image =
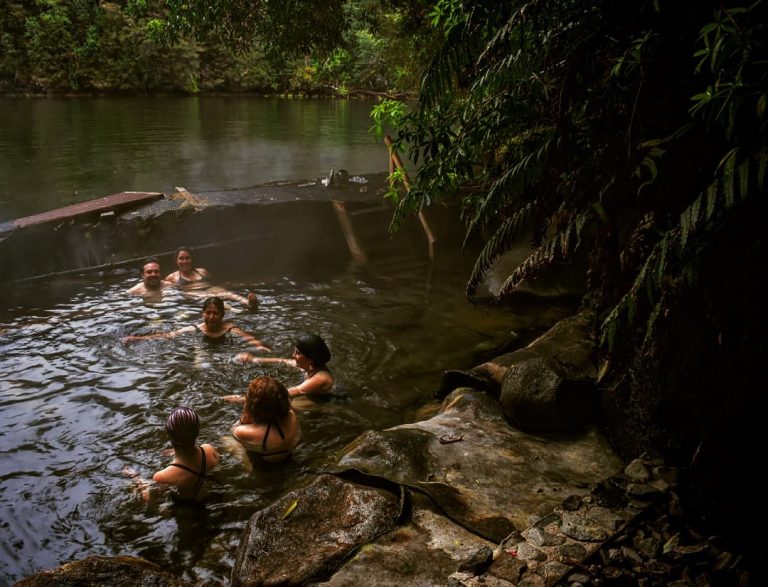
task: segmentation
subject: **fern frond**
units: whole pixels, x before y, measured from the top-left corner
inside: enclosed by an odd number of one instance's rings
[[[674,237],[674,232],[668,232],[663,238],[654,245],[644,262],[630,288],[611,310],[601,326],[601,345],[608,341],[608,350],[612,350],[616,332],[621,325],[622,317],[626,315],[627,326],[633,324],[637,314],[637,306],[639,302],[639,292],[644,290],[648,299],[653,300],[662,283],[664,272],[661,267],[661,260],[666,266],[668,253]]]
[[[531,214],[538,204],[536,199],[523,207],[510,217],[505,220],[485,245],[477,259],[466,288],[467,296],[472,299],[480,283],[488,270],[501,255],[508,250],[511,244],[520,240],[521,236],[527,233],[530,226]]]
[[[739,181],[739,190],[742,203],[746,200],[749,194],[749,176],[750,168],[749,159],[745,158],[740,164],[737,169],[737,173]]]
[[[646,324],[646,330],[643,341],[642,347],[645,348],[652,338],[654,332],[654,328],[658,318],[661,313],[663,306],[663,301],[661,298],[654,306],[650,314]]]
[[[468,241],[488,220],[492,216],[492,212],[499,209],[504,201],[511,199],[512,195],[519,193],[529,185],[535,176],[539,174],[543,168],[547,153],[554,142],[554,138],[548,138],[538,148],[524,156],[493,183],[469,223],[464,243],[464,247]]]
[[[535,276],[545,267],[549,265],[553,260],[553,254],[550,246],[551,242],[546,245],[539,247],[516,268],[507,278],[503,283],[497,295],[497,299],[501,299],[513,292],[526,279]]]
[[[759,190],[763,190],[765,183],[766,171],[768,168],[768,151],[762,150],[757,156],[758,161],[757,184]]]
[[[707,190],[707,203],[705,219],[709,221],[712,217],[716,208],[718,192],[718,188],[719,184],[716,181],[711,183]]]
[[[725,199],[725,205],[726,209],[730,209],[735,204],[735,174],[734,172],[736,156],[736,150],[734,149],[729,152],[726,159],[722,176],[722,181]]]

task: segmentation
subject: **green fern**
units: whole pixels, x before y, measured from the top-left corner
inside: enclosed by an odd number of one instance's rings
[[[530,226],[530,217],[538,204],[536,200],[524,206],[513,215],[505,220],[484,247],[477,259],[466,288],[468,297],[473,299],[479,285],[488,270],[501,255],[509,249],[511,244],[519,241],[520,237],[528,231]]]

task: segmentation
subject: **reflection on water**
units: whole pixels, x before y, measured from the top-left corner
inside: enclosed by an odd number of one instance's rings
[[[379,172],[387,170],[387,149],[366,131],[371,123],[369,113],[375,102],[363,100],[295,100],[241,96],[214,97],[0,98],[0,222],[123,191],[161,191],[172,194],[179,185],[193,192],[261,184],[273,180],[319,179],[333,169],[346,168],[352,175]]]
[[[240,339],[212,346],[193,334],[170,340],[156,339],[125,345],[119,341],[126,334],[176,328],[199,321],[199,307],[173,291],[159,304],[146,305],[124,293],[136,278],[100,283],[82,283],[81,291],[63,300],[50,300],[47,309],[25,310],[0,320],[0,442],[4,452],[0,467],[0,582],[6,584],[30,573],[93,554],[142,556],[190,580],[227,583],[239,535],[251,514],[314,474],[334,454],[367,428],[380,429],[407,422],[430,397],[444,369],[468,367],[477,357],[477,349],[502,343],[511,332],[563,314],[566,308],[529,308],[524,312],[496,312],[467,303],[462,293],[467,259],[456,258],[434,268],[429,284],[427,263],[406,263],[396,268],[356,267],[326,281],[306,282],[284,279],[271,283],[227,283],[234,291],[254,290],[262,301],[259,311],[251,314],[233,306],[226,316],[272,348],[275,356],[289,356],[296,333],[318,332],[329,342],[338,389],[334,399],[301,410],[304,440],[290,463],[249,471],[236,452],[227,451],[227,432],[241,408],[218,399],[224,395],[243,392],[256,374],[273,374],[291,385],[301,377],[293,370],[238,365],[230,359],[245,347]],[[222,482],[212,487],[210,501],[203,513],[171,509],[165,502],[146,505],[132,493],[132,483],[120,473],[127,464],[147,477],[169,459],[160,453],[168,445],[163,426],[168,413],[179,404],[195,407],[202,420],[200,441],[214,443],[223,454],[216,475]]]

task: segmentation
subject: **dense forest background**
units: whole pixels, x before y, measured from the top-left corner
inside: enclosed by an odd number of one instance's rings
[[[427,14],[374,2],[352,1],[312,13],[322,17],[316,22],[307,22],[299,12],[294,13],[297,27],[303,22],[324,38],[323,52],[307,46],[305,51],[275,51],[263,38],[231,43],[231,39],[214,34],[168,36],[169,6],[162,0],[116,0],[112,2],[93,0],[4,0],[0,16],[0,93],[152,93],[245,92],[264,94],[289,93],[345,95],[364,92],[401,94],[415,90],[430,37],[416,33]],[[302,49],[298,43],[290,48]]]
[[[763,494],[762,467],[755,463],[767,450],[760,407],[768,289],[758,272],[765,260],[766,178],[768,174],[768,10],[766,1],[644,0],[628,3],[611,0],[392,0],[263,1],[217,0],[40,0],[28,2],[9,0],[0,15],[0,90],[7,92],[189,92],[218,91],[334,93],[376,92],[389,95],[372,112],[376,130],[394,134],[396,147],[419,168],[407,191],[397,189],[396,173],[390,195],[397,203],[393,224],[438,201],[453,202],[467,225],[467,239],[479,238],[485,245],[468,280],[467,295],[473,298],[483,277],[516,241],[529,241],[532,255],[508,275],[494,301],[509,301],[521,284],[554,267],[575,263],[584,273],[586,288],[583,305],[595,310],[602,426],[613,445],[625,459],[653,450],[685,468],[689,491],[708,520],[739,529],[754,548],[765,544],[753,520]],[[415,103],[397,100],[412,91]]]

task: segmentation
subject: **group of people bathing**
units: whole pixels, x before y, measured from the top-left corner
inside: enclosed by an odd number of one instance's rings
[[[304,382],[289,388],[273,377],[261,376],[251,380],[246,395],[227,395],[223,400],[244,405],[240,417],[231,427],[232,436],[245,449],[252,460],[274,463],[288,459],[302,438],[299,419],[292,406],[291,398],[300,395],[317,396],[331,392],[335,379],[327,367],[331,354],[324,340],[316,334],[306,334],[296,338],[291,358],[259,357],[250,352],[238,353],[235,358],[238,362],[262,365],[284,365],[304,371]],[[144,499],[149,501],[154,484],[170,489],[171,500],[180,504],[199,502],[206,495],[206,480],[220,459],[217,449],[211,444],[196,445],[201,423],[197,414],[191,407],[181,406],[174,409],[168,417],[165,428],[173,448],[173,462],[154,474],[151,481],[142,479],[130,466],[123,470],[128,475],[134,477]],[[178,270],[161,281],[159,262],[155,258],[146,259],[141,270],[142,282],[128,292],[152,300],[163,288],[174,284],[182,288],[209,282],[208,272],[202,268],[193,268],[190,250],[185,247],[178,250],[176,256]],[[123,337],[124,342],[153,338],[172,338],[185,333],[199,331],[208,339],[218,340],[233,332],[261,351],[271,350],[250,334],[224,319],[225,309],[221,295],[205,297],[202,308],[203,323],[167,332]],[[246,297],[229,292],[229,299],[242,301],[252,309],[258,304],[253,293]],[[226,292],[217,287],[217,293]]]

